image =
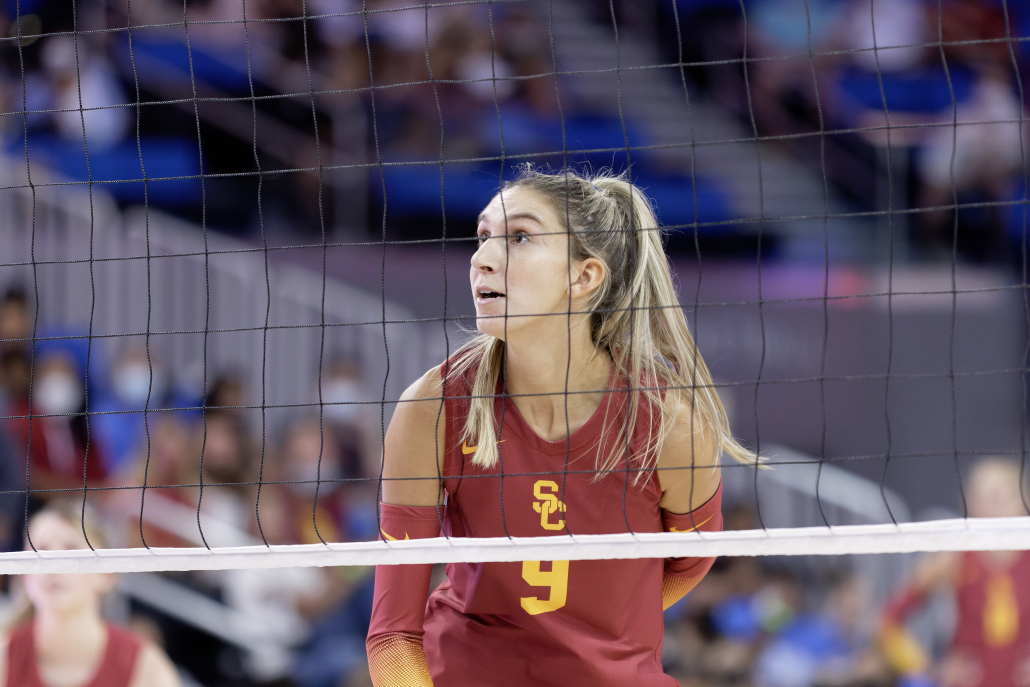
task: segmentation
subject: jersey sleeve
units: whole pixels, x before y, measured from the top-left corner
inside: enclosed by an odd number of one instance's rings
[[[375,687],[430,687],[432,682],[423,648],[423,623],[432,570],[431,564],[415,565],[381,565],[376,568],[374,597],[370,628],[366,643],[370,673]],[[442,508],[401,506],[382,503],[381,508],[380,540],[394,541],[438,537],[441,531]]]
[[[662,592],[663,610],[668,609],[695,587],[710,569],[715,561],[714,557],[700,558],[685,557],[665,559]],[[662,509],[663,529],[668,532],[719,531],[723,530],[723,519],[721,510],[722,498],[722,485],[721,482],[714,495],[703,505],[689,513],[679,514]]]

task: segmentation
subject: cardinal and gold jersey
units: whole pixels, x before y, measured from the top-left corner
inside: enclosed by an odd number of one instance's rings
[[[1003,567],[994,566],[979,552],[966,552],[962,553],[956,594],[958,623],[952,645],[952,651],[963,655],[979,664],[981,675],[976,687],[1013,687],[1020,682],[1015,674],[1019,665],[1030,658],[1030,552],[1019,553],[1010,565]]]
[[[628,559],[591,561],[565,560],[449,564],[445,581],[426,598],[430,566],[379,566],[376,579],[376,597],[368,643],[370,667],[376,685],[408,685],[446,687],[551,685],[565,687],[675,687],[677,681],[662,672],[663,582],[669,599],[682,597],[707,571],[713,559]],[[528,537],[721,529],[721,488],[708,503],[688,514],[674,515],[660,509],[661,491],[657,473],[636,471],[653,417],[642,399],[637,430],[629,442],[627,468],[596,477],[597,456],[609,454],[615,433],[605,429],[625,417],[627,392],[609,391],[589,420],[566,441],[549,442],[536,435],[498,384],[495,406],[499,462],[489,470],[472,464],[478,448],[461,439],[469,410],[473,371],[446,379],[444,394],[446,421],[442,477],[446,499],[443,509],[382,505],[384,540],[437,536],[441,528],[448,537]]]

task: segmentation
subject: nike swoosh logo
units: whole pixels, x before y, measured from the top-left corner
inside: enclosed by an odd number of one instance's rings
[[[705,524],[715,516],[713,515],[693,527],[682,530],[677,529],[674,527],[670,528],[669,532],[678,533],[684,533],[694,531],[698,529]]]
[[[380,531],[386,540],[391,541],[398,541],[398,539],[389,535],[380,527]],[[405,532],[404,540],[409,540],[409,535]]]
[[[463,454],[466,455],[473,453],[478,449],[478,446],[474,446],[470,447],[465,444],[467,443],[463,441],[461,448]],[[507,440],[502,440],[496,443],[502,443]]]

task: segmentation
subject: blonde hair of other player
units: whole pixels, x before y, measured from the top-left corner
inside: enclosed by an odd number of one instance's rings
[[[518,363],[519,348],[540,346],[547,339],[567,349],[554,363],[561,379],[575,372],[575,359],[611,358],[615,380],[632,380],[628,416],[606,417],[606,431],[615,433],[609,454],[597,457],[598,478],[621,467],[627,436],[632,436],[639,419],[649,424],[645,449],[636,468],[639,476],[656,467],[661,448],[682,402],[695,409],[693,432],[707,434],[719,449],[742,463],[755,464],[758,457],[731,436],[727,414],[690,332],[677,297],[654,210],[647,196],[624,177],[605,172],[586,177],[569,170],[548,175],[526,167],[515,181],[507,183],[480,216],[480,247],[472,261],[471,274],[480,334],[467,345],[453,375],[477,364],[470,409],[462,437],[468,444],[478,446],[473,463],[489,469],[498,462],[493,396],[500,374]],[[534,241],[550,245],[550,274],[541,274],[540,255],[524,256],[523,246]],[[639,416],[641,392],[653,408],[661,408],[656,424]],[[481,299],[482,289],[495,289],[505,297]]]
[[[34,619],[33,635],[38,673],[47,687],[77,687],[90,682],[104,659],[108,634],[101,612],[102,598],[114,587],[115,575],[99,573],[77,573],[73,574],[37,574],[21,576],[24,591],[32,607],[30,612],[21,614],[21,620]],[[78,507],[58,501],[36,514],[29,522],[29,536],[37,550],[66,550],[87,548]],[[130,685],[134,687],[180,687],[177,672],[163,651],[146,641],[137,656]],[[0,687],[6,687],[9,632],[0,637]],[[103,535],[87,524],[87,533],[94,547],[103,547]]]

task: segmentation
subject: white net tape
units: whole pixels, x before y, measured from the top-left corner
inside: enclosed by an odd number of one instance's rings
[[[54,573],[141,572],[266,568],[550,560],[583,560],[678,557],[832,555],[977,550],[1030,550],[1030,517],[984,519],[957,519],[915,523],[769,529],[705,533],[654,533],[506,538],[444,538],[391,542],[382,541],[307,545],[224,547],[220,548],[171,548],[12,552],[0,554],[0,574]]]

